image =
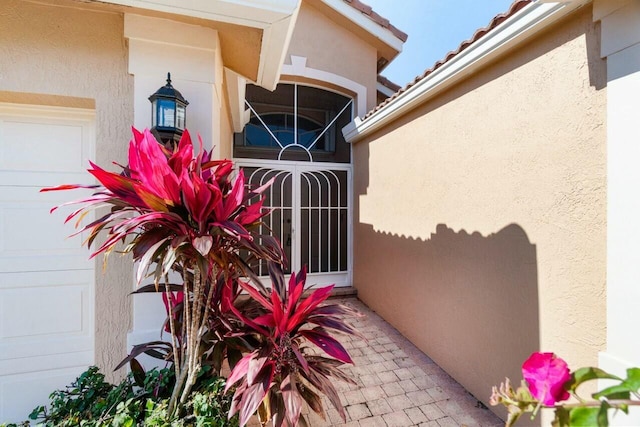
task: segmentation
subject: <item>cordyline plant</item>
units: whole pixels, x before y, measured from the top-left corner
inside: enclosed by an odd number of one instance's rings
[[[138,285],[146,277],[153,276],[153,284],[141,287],[136,292],[161,292],[167,311],[165,329],[171,335],[171,342],[157,341],[136,346],[118,368],[129,362],[133,371],[141,375],[145,374],[135,357],[143,353],[172,363],[176,379],[169,405],[169,414],[177,414],[194,386],[204,365],[212,366],[212,373],[218,375],[225,359],[233,370],[233,382],[237,384],[245,369],[247,377],[239,386],[234,397],[234,412],[240,409],[242,426],[261,404],[278,427],[285,421],[294,426],[300,412],[299,402],[303,399],[315,410],[321,409],[318,397],[298,380],[298,373],[320,391],[328,395],[344,417],[343,410],[328,377],[347,378],[337,367],[352,361],[343,347],[327,333],[327,329],[348,334],[358,334],[336,316],[355,313],[350,309],[339,305],[318,306],[329,295],[330,287],[317,290],[305,301],[302,297],[305,275],[299,274],[287,291],[280,266],[285,262],[280,243],[271,236],[258,236],[256,230],[266,212],[260,195],[271,183],[250,190],[245,187],[242,170],[232,180],[233,164],[227,160],[213,160],[202,146],[196,156],[187,130],[173,151],[160,145],[149,131],[140,132],[134,129],[129,148],[129,163],[118,173],[109,172],[92,163],[89,171],[102,185],[65,185],[41,190],[47,191],[89,188],[96,192],[88,198],[69,203],[82,205],[66,218],[66,223],[77,217],[76,227],[89,211],[105,207],[111,208],[107,213],[80,229],[76,234],[88,232],[87,243],[90,247],[101,232],[107,233],[104,242],[92,253],[91,257],[104,253],[105,258],[118,247],[123,253],[131,253],[138,264],[137,277]],[[249,265],[258,261],[269,262],[273,286],[270,290],[262,285]],[[335,360],[310,354],[302,347],[303,339],[315,343]],[[256,373],[269,393],[248,391],[256,382]],[[171,272],[179,274],[182,283],[172,283],[169,277]],[[254,360],[261,361],[257,373]],[[251,360],[252,369],[243,368]],[[280,353],[281,359],[271,358]]]
[[[257,409],[260,421],[264,424],[272,418],[274,426],[307,424],[300,416],[303,401],[324,419],[324,411],[320,397],[313,389],[326,395],[344,421],[346,417],[338,395],[329,377],[356,384],[338,368],[345,363],[353,363],[348,353],[341,343],[331,336],[330,330],[365,339],[362,335],[343,321],[343,317],[359,315],[349,307],[339,304],[321,305],[330,295],[333,285],[314,290],[306,299],[302,299],[306,278],[306,268],[291,276],[287,287],[280,265],[270,262],[269,270],[273,288],[267,296],[247,283],[239,281],[240,285],[252,298],[258,306],[251,314],[236,309],[227,296],[223,295],[223,302],[246,326],[244,334],[257,342],[255,349],[245,356],[235,366],[228,379],[226,390],[238,383],[233,399],[229,417],[240,411],[240,426],[244,424]],[[316,354],[313,348],[306,346],[306,342],[311,342],[331,358]]]
[[[627,378],[621,378],[596,367],[584,367],[571,372],[566,362],[552,353],[543,353],[535,352],[523,363],[522,370],[524,379],[519,387],[514,390],[508,378],[498,387],[493,387],[490,403],[494,406],[502,404],[507,407],[509,413],[506,426],[513,426],[523,413],[531,413],[532,420],[541,408],[555,409],[555,417],[551,424],[555,427],[590,426],[607,427],[609,423],[609,410],[619,410],[627,414],[629,406],[640,406],[640,372],[640,368],[631,368],[627,370]],[[596,380],[609,380],[612,384],[591,395],[592,400],[583,399],[577,392],[577,388],[584,383]],[[570,402],[565,402],[572,397],[576,400]]]

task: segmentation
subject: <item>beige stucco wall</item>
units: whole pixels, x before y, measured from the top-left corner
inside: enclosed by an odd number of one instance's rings
[[[132,81],[127,72],[127,50],[123,36],[123,18],[122,14],[85,11],[72,7],[57,7],[16,0],[3,0],[0,18],[0,101],[96,108],[96,163],[108,166],[112,161],[125,162],[127,142],[130,138],[130,126],[133,121],[133,108]],[[131,320],[131,303],[129,295],[132,281],[132,266],[130,261],[114,254],[109,260],[109,267],[103,272],[101,256],[96,262],[96,362],[108,375],[126,353],[126,336]]]
[[[284,64],[291,64],[291,55],[307,58],[306,67],[335,74],[346,78],[366,87],[367,93],[367,109],[374,108],[376,101],[376,65],[377,53],[375,48],[346,28],[335,23],[319,10],[307,3],[303,2],[300,9],[287,55]],[[287,76],[283,76],[283,80],[287,80]]]
[[[354,146],[356,208],[354,278],[359,297],[416,344],[485,404],[492,386],[509,376],[519,382],[521,362],[534,350],[552,351],[565,358],[571,366],[597,365],[597,351],[605,349],[606,182],[606,66],[599,56],[599,28],[593,23],[589,6],[471,77]]]

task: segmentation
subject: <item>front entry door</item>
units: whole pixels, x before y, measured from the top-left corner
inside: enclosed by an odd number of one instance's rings
[[[272,234],[280,240],[288,261],[287,272],[298,271],[306,264],[309,277],[308,283],[316,285],[335,284],[339,286],[351,286],[350,266],[351,252],[351,208],[349,203],[351,191],[351,165],[301,162],[247,160],[243,159],[237,163],[244,171],[247,186],[257,187],[274,178],[272,186],[265,193],[265,207],[271,209],[271,214],[265,218],[261,234]],[[265,265],[259,265],[258,272],[262,277],[268,274]]]

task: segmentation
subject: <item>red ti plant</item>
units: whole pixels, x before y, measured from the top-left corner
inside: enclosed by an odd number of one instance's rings
[[[287,425],[291,427],[306,423],[300,414],[303,402],[324,418],[324,411],[319,393],[325,394],[344,420],[345,414],[339,397],[332,383],[331,377],[355,383],[338,368],[347,363],[353,363],[348,353],[341,343],[331,335],[335,332],[362,337],[360,333],[345,322],[342,318],[358,316],[357,312],[347,306],[339,304],[320,305],[330,296],[333,285],[314,290],[307,298],[303,298],[306,276],[306,268],[297,274],[292,274],[287,287],[280,265],[270,262],[269,269],[273,288],[265,293],[240,280],[240,287],[246,291],[257,306],[254,310],[245,309],[243,313],[233,305],[231,291],[223,292],[222,303],[246,325],[244,333],[248,342],[257,342],[254,349],[247,354],[236,364],[227,381],[226,390],[237,384],[229,417],[239,412],[240,426],[244,426],[251,415],[257,411],[263,426],[271,419],[276,427]],[[320,355],[309,343],[313,344],[327,355]]]
[[[203,338],[209,331],[211,308],[219,306],[222,287],[237,276],[252,276],[250,269],[239,253],[280,263],[283,257],[279,243],[274,239],[254,234],[256,227],[266,213],[260,199],[251,204],[250,199],[257,197],[269,184],[249,192],[245,187],[242,171],[232,180],[232,163],[227,160],[211,160],[210,153],[201,148],[196,156],[189,134],[186,130],[177,146],[172,152],[160,145],[149,131],[140,132],[133,129],[134,136],[129,145],[128,166],[121,166],[121,173],[109,172],[92,163],[89,172],[102,184],[93,186],[67,185],[41,190],[48,191],[91,187],[96,192],[88,198],[72,202],[82,206],[67,217],[66,222],[83,217],[88,211],[107,206],[110,211],[77,231],[90,233],[87,242],[89,247],[101,232],[106,232],[106,238],[90,257],[103,253],[107,256],[121,241],[125,242],[124,253],[133,253],[133,259],[139,262],[137,276],[138,284],[146,276],[151,265],[156,264],[150,275],[154,278],[153,290],[163,292],[169,311],[168,324],[172,340],[170,344],[159,342],[134,349],[138,353],[160,354],[173,363],[177,380],[169,405],[169,413],[175,413],[180,403],[185,401],[201,370],[203,357]],[[181,274],[183,283],[179,285],[169,283],[168,275],[172,270]]]

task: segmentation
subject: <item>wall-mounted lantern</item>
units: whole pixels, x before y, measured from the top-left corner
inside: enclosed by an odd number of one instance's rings
[[[149,99],[152,105],[152,131],[156,137],[168,146],[172,146],[179,141],[186,125],[186,108],[189,103],[171,84],[171,76],[169,72],[167,75],[166,85],[158,89]]]

